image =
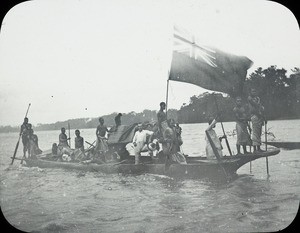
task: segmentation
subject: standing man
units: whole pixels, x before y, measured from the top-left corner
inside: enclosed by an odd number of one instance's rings
[[[64,147],[69,147],[68,140],[70,140],[65,133],[65,129],[63,126],[61,129],[61,132],[59,136],[59,145],[57,146]]]
[[[247,128],[248,124],[248,117],[247,112],[245,108],[242,104],[242,100],[241,97],[236,97],[236,105],[233,110],[234,114],[235,114],[236,122],[237,142],[236,141],[237,154],[241,154],[240,149],[241,145],[243,148],[244,154],[248,154],[246,147],[247,145],[249,146],[251,145],[251,141],[249,133]]]
[[[25,116],[24,121],[22,125],[21,124],[20,135],[22,135],[23,151],[23,155],[26,159],[26,152],[28,152],[28,157],[29,155],[29,141],[28,139],[29,131],[31,128],[31,124],[28,123],[28,118],[26,117]]]
[[[158,127],[160,132],[160,136],[161,135],[163,134],[163,130],[167,128],[168,127],[167,120],[167,116],[165,112],[163,111],[166,109],[166,105],[165,102],[161,102],[160,105],[160,109],[157,114]]]
[[[121,125],[121,119],[122,113],[119,113],[115,118],[115,120],[116,128]]]
[[[261,143],[262,127],[264,124],[264,108],[261,103],[256,91],[253,87],[250,92],[250,94],[248,98],[249,105],[251,117],[252,129],[252,137],[251,137],[254,150],[253,152],[264,152],[260,148]]]
[[[30,155],[30,158],[36,158],[36,154],[37,155],[42,153],[42,151],[39,147],[38,142],[38,137],[35,133],[34,135],[34,131],[33,129],[29,129],[28,136],[27,135],[28,139],[28,147],[29,153],[28,158]]]
[[[97,139],[96,144],[96,151],[98,151],[104,153],[108,151],[108,147],[107,138],[105,136],[107,131],[108,132],[109,132],[106,126],[105,124],[104,126],[104,120],[101,116],[99,119],[99,124],[96,130],[96,135]]]

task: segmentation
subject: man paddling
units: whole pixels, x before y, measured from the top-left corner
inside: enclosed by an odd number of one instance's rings
[[[26,116],[24,119],[23,125],[22,123],[20,131],[20,136],[22,136],[23,152],[23,157],[26,158],[26,152],[28,152],[28,157],[29,155],[29,141],[28,139],[29,131],[31,128],[31,123],[30,125],[29,120]]]

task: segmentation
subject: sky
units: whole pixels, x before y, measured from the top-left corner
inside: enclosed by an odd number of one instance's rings
[[[195,35],[197,43],[216,47],[226,52],[246,56],[254,62],[253,66],[248,70],[248,74],[260,67],[266,68],[272,65],[289,70],[295,67],[300,67],[300,32],[296,18],[290,10],[275,2],[260,0],[160,0],[94,0],[33,0],[16,5],[6,15],[2,23],[0,37],[0,125],[16,126],[22,123],[28,104],[31,103],[28,115],[30,122],[34,125],[41,123],[52,123],[69,119],[97,117],[115,112],[127,113],[132,111],[139,112],[145,109],[158,110],[160,101],[165,101],[168,73],[171,64],[173,44],[173,26],[176,25]],[[191,96],[201,94],[207,90],[190,84],[170,81],[168,107],[179,109],[183,103],[188,103]]]

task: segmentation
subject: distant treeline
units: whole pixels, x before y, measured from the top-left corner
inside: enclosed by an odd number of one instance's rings
[[[249,75],[245,82],[244,89],[244,93],[242,97],[245,103],[251,88],[256,88],[257,92],[261,99],[262,104],[265,106],[266,117],[270,120],[275,119],[293,119],[300,118],[300,68],[294,68],[289,76],[287,76],[287,70],[283,69],[279,69],[275,66],[271,66],[266,69],[259,68]],[[218,111],[222,113],[222,121],[234,121],[233,110],[236,101],[229,96],[220,94],[213,94],[206,92],[197,96],[191,96],[189,104],[183,104],[179,110],[173,109],[168,110],[168,118],[173,118],[180,123],[199,123],[206,122],[210,116],[215,116]],[[36,130],[58,130],[62,127],[67,127],[69,122],[71,129],[96,128],[99,123],[98,118],[87,118],[71,119],[50,124],[39,124],[33,127]],[[157,110],[145,110],[141,113],[131,112],[122,115],[122,124],[128,125],[134,123],[148,121],[156,121]],[[114,126],[114,118],[118,113],[116,112],[111,114],[102,116],[107,126]],[[15,132],[20,130],[20,127],[0,126],[0,132]]]
[[[242,97],[245,104],[251,88],[255,88],[265,108],[265,112],[267,119],[271,120],[278,119],[291,119],[300,118],[300,68],[294,68],[288,78],[286,69],[277,69],[276,66],[272,66],[266,69],[259,68],[249,75],[245,82],[243,95]],[[181,123],[195,123],[206,122],[210,116],[214,117],[219,110],[222,114],[222,121],[234,121],[233,109],[235,105],[235,99],[228,96],[224,96],[221,94],[211,94],[207,92],[196,96],[191,96],[189,104],[184,104],[178,112],[178,121]]]
[[[115,125],[114,117],[119,113],[115,112],[108,115],[104,115],[94,118],[83,118],[71,119],[64,121],[59,121],[55,123],[47,124],[38,124],[37,126],[33,126],[34,131],[49,130],[59,130],[63,127],[67,128],[69,123],[71,129],[77,129],[96,128],[99,124],[99,117],[103,117],[104,121],[107,126],[111,126]],[[149,122],[157,120],[157,110],[144,110],[143,112],[137,113],[133,111],[128,113],[122,113],[122,119],[121,117],[122,124],[126,125],[130,125],[130,124],[142,122],[149,121]],[[20,127],[0,126],[0,132],[18,132],[20,129]],[[177,120],[177,109],[168,109],[168,117],[173,118]],[[30,118],[29,121],[30,123]]]

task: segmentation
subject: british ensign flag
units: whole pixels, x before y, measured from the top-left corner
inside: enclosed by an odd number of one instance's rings
[[[195,37],[185,30],[175,26],[174,29],[174,47],[169,79],[171,80],[190,83],[194,84],[209,90],[223,92],[232,95],[239,95],[242,91],[244,82],[247,74],[247,70],[251,67],[252,61],[248,58],[244,56],[239,56],[227,53],[215,48],[198,44]]]

